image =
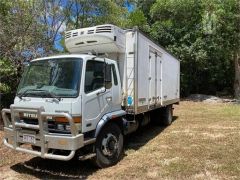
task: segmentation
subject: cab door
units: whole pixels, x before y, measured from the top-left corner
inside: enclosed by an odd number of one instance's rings
[[[109,111],[111,105],[112,104],[107,101],[112,100],[108,97],[112,97],[112,84],[106,85],[105,84],[104,78],[105,74],[105,66],[109,62],[102,59],[91,60],[93,59],[86,61],[85,73],[84,82],[84,90],[82,98],[82,103],[83,101],[82,108],[82,131],[85,132],[90,131],[95,129],[98,122],[104,114],[108,111]]]

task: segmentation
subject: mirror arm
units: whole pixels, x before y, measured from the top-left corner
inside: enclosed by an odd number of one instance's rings
[[[106,91],[106,59],[104,57],[104,85]]]
[[[97,92],[96,96],[97,94],[97,96],[106,92],[106,88],[104,87],[103,86],[104,90],[105,91],[101,91]]]
[[[106,86],[105,88],[106,84],[104,87],[104,91],[101,93],[105,93],[106,91]]]

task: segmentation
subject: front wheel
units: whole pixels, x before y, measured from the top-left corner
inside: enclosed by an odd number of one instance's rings
[[[102,168],[111,166],[117,163],[120,159],[123,153],[123,135],[118,125],[117,125],[113,123],[109,123],[103,128],[97,138],[95,146],[96,156],[94,159],[95,164],[99,167]]]

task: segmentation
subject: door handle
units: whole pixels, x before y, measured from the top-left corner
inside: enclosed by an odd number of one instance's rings
[[[110,96],[108,97],[106,97],[106,101],[109,102],[113,101],[112,100],[112,97]]]

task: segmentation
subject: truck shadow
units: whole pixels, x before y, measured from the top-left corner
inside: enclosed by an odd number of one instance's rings
[[[89,160],[83,161],[74,160],[68,161],[60,161],[38,158],[40,157],[36,157],[22,163],[14,164],[16,165],[11,166],[11,169],[19,173],[28,175],[33,176],[36,178],[45,179],[85,179],[92,174],[96,172],[101,169],[96,168]],[[133,149],[136,150],[143,146],[149,141],[163,132],[166,127],[159,126],[155,126],[150,124],[129,135],[125,139],[125,151]],[[174,122],[177,118],[175,115],[173,118]]]
[[[132,150],[137,150],[143,146],[149,141],[160,134],[161,133],[168,127],[166,126],[161,126],[150,123],[150,124],[139,129],[135,132],[125,137],[125,150],[129,150],[134,149]],[[173,116],[173,123],[178,118],[177,116]]]

